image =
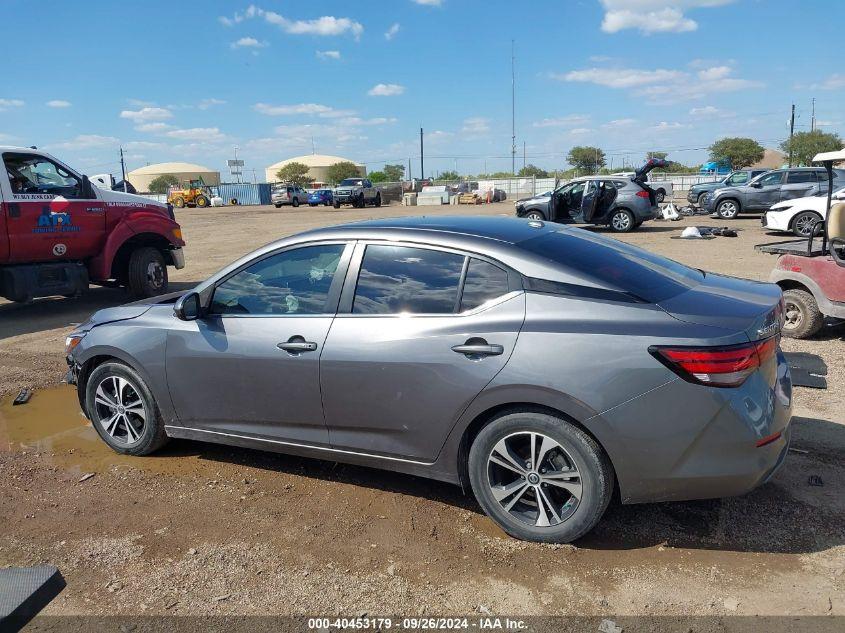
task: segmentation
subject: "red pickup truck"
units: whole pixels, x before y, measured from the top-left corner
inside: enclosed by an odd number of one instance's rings
[[[27,302],[36,297],[59,295],[75,296],[87,289],[89,283],[126,286],[134,297],[143,298],[167,292],[168,281],[167,266],[184,267],[183,240],[181,229],[174,216],[172,207],[140,196],[98,188],[88,179],[45,152],[30,148],[0,147],[4,169],[0,170],[0,295],[12,301]]]

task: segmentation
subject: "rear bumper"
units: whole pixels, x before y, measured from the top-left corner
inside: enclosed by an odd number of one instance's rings
[[[675,380],[601,415],[613,437],[597,437],[607,450],[615,467],[624,504],[728,497],[746,493],[770,480],[784,462],[791,437],[792,394],[789,370],[782,353],[778,352],[777,359],[770,362],[738,388],[708,388]],[[775,436],[761,447],[757,443]]]

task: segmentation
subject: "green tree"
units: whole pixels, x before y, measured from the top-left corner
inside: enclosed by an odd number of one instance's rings
[[[567,162],[580,171],[587,171],[594,173],[606,164],[605,154],[602,150],[596,147],[588,146],[575,146],[569,152],[567,156]]]
[[[844,144],[838,134],[825,132],[818,130],[808,132],[801,132],[795,133],[791,141],[788,139],[779,145],[783,151],[792,157],[792,164],[803,165],[810,165],[814,156],[818,153],[841,150]]]
[[[747,167],[762,160],[764,153],[764,149],[759,143],[752,139],[741,137],[730,137],[721,139],[713,143],[709,149],[711,160],[716,161],[728,161],[733,169],[738,169]]]
[[[460,175],[455,171],[446,171],[439,174],[438,180],[460,180]]]
[[[405,166],[401,164],[385,164],[383,171],[388,182],[398,182],[403,180],[405,172]]]
[[[308,184],[313,182],[313,178],[308,175],[310,168],[305,164],[294,161],[286,164],[276,172],[276,177],[279,181],[301,186]]]
[[[179,184],[178,178],[170,174],[162,174],[152,180],[149,185],[149,189],[150,193],[159,194],[166,194],[171,186]]]
[[[331,182],[336,184],[347,178],[352,178],[361,175],[357,166],[353,163],[349,161],[341,161],[330,166],[327,170],[327,179]]]
[[[388,177],[384,171],[375,171],[368,174],[368,178],[374,183],[388,182]]]
[[[667,158],[668,154],[667,152],[655,151],[651,151],[646,154],[646,160],[654,159],[663,160]]]
[[[500,179],[513,178],[514,174],[512,172],[502,171],[498,171],[500,172],[495,172],[489,175],[489,178],[496,179]]]
[[[549,175],[547,171],[540,168],[532,164],[528,164],[521,168],[518,173],[518,176],[523,177],[528,177],[545,178]]]

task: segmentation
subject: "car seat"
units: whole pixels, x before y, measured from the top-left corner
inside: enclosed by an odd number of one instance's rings
[[[839,266],[845,267],[845,203],[840,202],[832,205],[828,214],[827,223],[827,235],[830,255]]]

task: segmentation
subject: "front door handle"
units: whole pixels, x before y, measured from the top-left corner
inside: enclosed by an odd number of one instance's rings
[[[483,341],[475,342],[468,342],[462,345],[456,345],[451,348],[454,352],[470,356],[491,356],[504,354],[504,346],[496,344],[489,344]]]
[[[306,352],[317,351],[317,343],[307,341],[301,336],[292,336],[288,341],[277,344],[278,348],[292,354],[298,354]]]

